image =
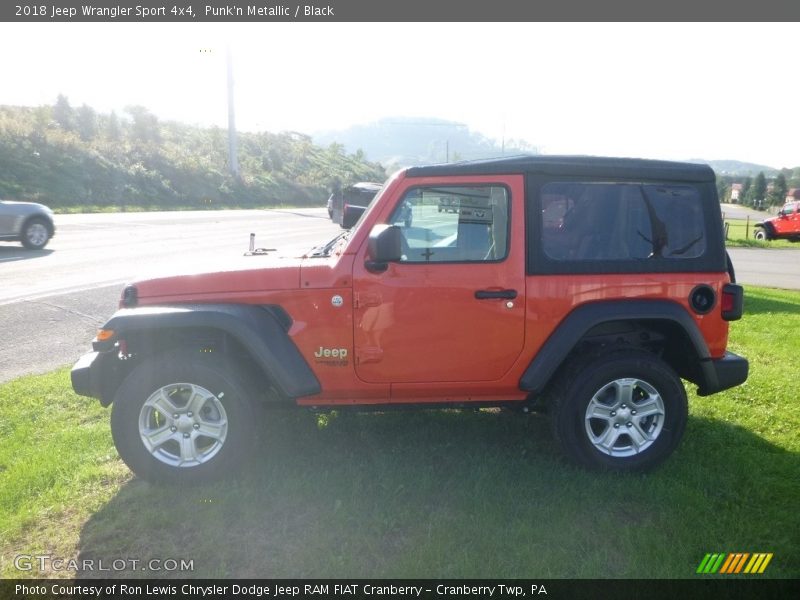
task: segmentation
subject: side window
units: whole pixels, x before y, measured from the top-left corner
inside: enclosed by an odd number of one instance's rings
[[[498,185],[417,187],[409,190],[395,209],[389,222],[401,228],[403,236],[403,257],[401,262],[414,263],[441,262],[486,262],[503,260],[508,254],[509,196],[507,188]]]
[[[695,258],[704,255],[706,245],[702,206],[697,190],[689,186],[624,183],[553,182],[545,185],[541,190],[542,229],[541,236],[544,253],[550,259],[558,261],[623,261],[651,259],[676,259]]]

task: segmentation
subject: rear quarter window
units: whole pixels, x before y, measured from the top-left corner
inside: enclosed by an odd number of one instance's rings
[[[534,272],[595,272],[599,273],[698,270],[709,268],[707,253],[709,246],[719,240],[709,240],[702,191],[693,185],[633,182],[549,181],[543,184],[529,199],[529,254]]]

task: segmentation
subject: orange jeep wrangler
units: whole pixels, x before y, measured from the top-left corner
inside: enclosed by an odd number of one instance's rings
[[[623,471],[649,469],[664,460],[677,446],[687,423],[687,398],[682,378],[696,385],[701,397],[744,383],[749,370],[746,359],[726,351],[730,321],[741,318],[744,297],[726,253],[714,173],[708,166],[648,160],[586,157],[529,156],[409,168],[394,174],[353,228],[296,260],[261,263],[248,269],[141,281],[124,288],[119,308],[71,371],[74,391],[112,405],[111,428],[120,455],[136,474],[151,480],[190,481],[211,478],[239,464],[256,432],[253,417],[255,406],[288,404],[319,409],[397,405],[413,407],[544,407],[551,415],[553,432],[569,459],[589,467]]]

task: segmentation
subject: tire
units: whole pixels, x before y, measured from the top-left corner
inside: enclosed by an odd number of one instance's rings
[[[111,417],[112,436],[121,458],[139,477],[153,482],[198,483],[215,479],[238,466],[247,456],[253,440],[253,413],[251,401],[255,396],[246,373],[228,359],[217,354],[204,355],[187,351],[175,351],[148,359],[130,373],[115,394]]]
[[[646,471],[660,464],[675,450],[684,432],[688,416],[686,392],[681,380],[667,364],[653,354],[637,351],[620,351],[603,356],[570,363],[560,373],[551,390],[552,424],[554,436],[567,456],[575,463],[593,469],[621,471]]]
[[[757,228],[754,234],[754,238],[757,240],[765,241],[769,241],[769,237],[765,229],[761,228]]]
[[[48,242],[51,236],[51,227],[47,221],[38,217],[30,219],[24,224],[21,235],[21,243],[26,249],[37,250],[44,248]]]

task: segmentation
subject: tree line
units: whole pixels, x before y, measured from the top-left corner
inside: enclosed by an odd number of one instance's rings
[[[296,205],[320,205],[332,189],[360,181],[383,181],[387,175],[381,164],[367,161],[362,152],[347,155],[341,145],[316,146],[309,136],[294,132],[238,133],[238,174],[230,173],[227,131],[218,127],[205,128],[160,120],[144,106],[129,106],[121,113],[100,114],[88,105],[73,107],[66,96],[60,94],[54,104],[36,107],[0,106],[0,198],[42,202],[54,208],[83,207],[136,207],[173,208]]]
[[[783,204],[790,189],[800,188],[800,166],[792,169],[782,169],[773,177],[768,180],[763,171],[752,177],[717,176],[717,188],[720,201],[728,203],[734,201],[747,206],[760,209],[766,209]]]

